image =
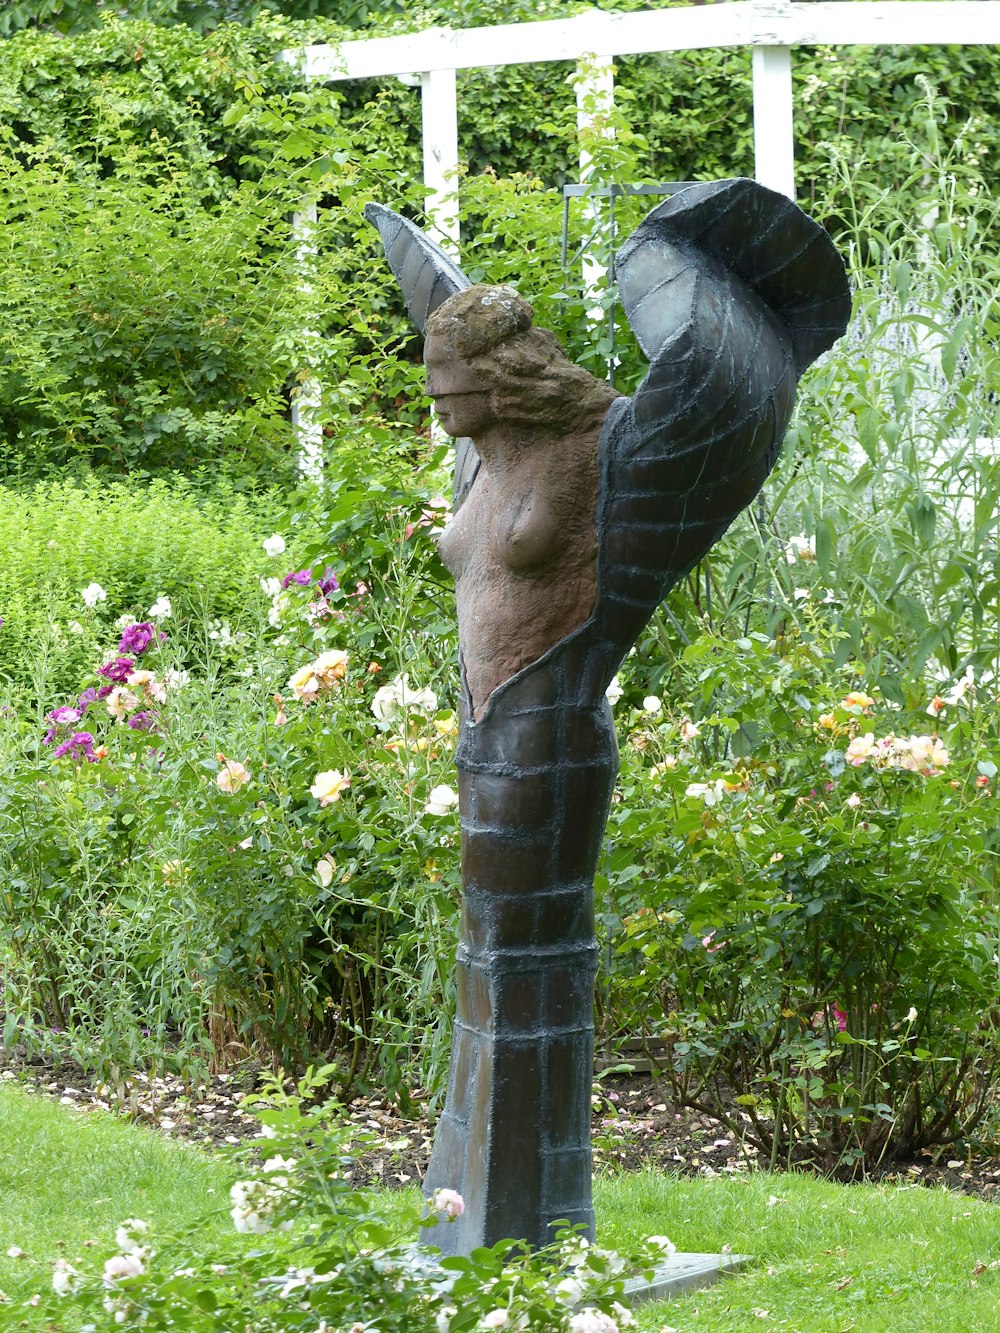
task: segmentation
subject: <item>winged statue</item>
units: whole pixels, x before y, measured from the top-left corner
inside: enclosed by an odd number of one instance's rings
[[[442,427],[456,439],[454,516],[440,539],[441,556],[455,578],[461,673],[460,735],[456,754],[462,835],[462,919],[456,967],[458,997],[450,1080],[424,1189],[455,1188],[466,1202],[460,1220],[433,1228],[431,1238],[446,1253],[463,1253],[509,1236],[545,1245],[557,1219],[592,1231],[590,1124],[596,960],[592,886],[619,759],[606,690],[625,655],[670,588],[699,562],[761,488],[778,456],[802,372],[845,331],[851,303],[843,262],[825,230],[785,197],[742,177],[686,187],[653,209],[622,246],[615,266],[619,300],[650,367],[634,395],[626,398],[570,361],[551,332],[533,326],[531,305],[510,286],[472,285],[450,257],[414,224],[379,204],[366,205],[424,345],[427,386]]]

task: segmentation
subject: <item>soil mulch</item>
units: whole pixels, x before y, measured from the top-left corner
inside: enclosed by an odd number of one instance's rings
[[[0,1082],[17,1082],[82,1114],[112,1110],[171,1137],[197,1144],[208,1150],[245,1143],[258,1135],[259,1122],[242,1104],[254,1081],[254,1073],[219,1074],[192,1088],[176,1077],[132,1076],[119,1094],[74,1067],[24,1059],[13,1053],[0,1053]],[[595,1167],[631,1171],[648,1168],[691,1176],[736,1175],[764,1165],[755,1149],[742,1143],[711,1117],[671,1106],[663,1086],[646,1075],[605,1078],[595,1086],[593,1132]],[[352,1183],[400,1187],[422,1181],[429,1158],[435,1124],[425,1097],[417,1094],[406,1116],[383,1097],[357,1097],[345,1111],[360,1136],[369,1136],[358,1152]],[[881,1180],[940,1187],[994,1202],[1000,1189],[1000,1147],[992,1153],[950,1147],[922,1152],[916,1160],[892,1166],[880,1174]]]

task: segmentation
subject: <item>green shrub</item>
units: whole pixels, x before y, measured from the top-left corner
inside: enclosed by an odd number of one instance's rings
[[[274,566],[261,547],[284,511],[284,497],[238,490],[220,480],[211,492],[190,480],[161,478],[148,483],[62,482],[19,490],[0,488],[0,544],[5,552],[0,572],[0,679],[6,693],[36,699],[49,708],[79,690],[83,677],[92,672],[99,647],[110,640],[117,618],[148,619],[149,608],[164,595],[170,600],[174,623],[223,621],[236,626],[262,596],[256,580]],[[107,595],[88,607],[82,593],[94,582]]]
[[[0,860],[8,890],[0,905],[4,966],[5,1039],[66,1053],[118,1080],[141,1059],[228,1063],[252,1051],[293,1067],[319,1047],[337,1051],[345,1089],[378,1072],[382,1085],[404,1093],[409,1062],[447,991],[457,897],[457,818],[448,779],[454,722],[451,679],[439,683],[454,640],[440,639],[442,615],[416,576],[429,554],[420,512],[386,500],[372,504],[371,539],[351,503],[355,540],[345,529],[324,558],[261,580],[259,570],[287,570],[282,551],[268,557],[249,531],[229,543],[182,490],[171,514],[201,521],[205,550],[192,546],[187,584],[155,584],[158,596],[175,585],[173,614],[142,630],[114,630],[104,602],[86,613],[86,644],[99,650],[46,720],[8,708],[0,722]],[[425,1082],[438,1082],[446,1055],[444,1027],[418,1051]],[[210,579],[222,569],[240,603],[240,615],[209,617],[226,606]],[[143,537],[122,527],[121,568]],[[76,509],[68,540],[88,532],[87,516]],[[132,622],[149,623],[146,584],[140,598]],[[86,567],[116,586],[116,565]],[[162,483],[153,488],[168,514],[170,494]],[[142,516],[133,499],[122,506],[126,520]],[[155,545],[146,543],[146,558],[159,577]],[[237,526],[248,518],[237,505],[227,516]]]
[[[826,607],[818,604],[810,643],[791,636],[777,643],[755,634],[731,643],[706,635],[683,652],[684,688],[666,712],[656,695],[627,715],[632,731],[619,804],[612,809],[607,888],[614,946],[622,972],[612,972],[612,1009],[631,1026],[665,1043],[665,1072],[677,1100],[717,1115],[776,1162],[810,1160],[826,1169],[853,1172],[968,1134],[982,1118],[996,1055],[995,783],[1000,742],[994,685],[968,674],[910,712],[883,700],[856,668],[835,668],[821,629]]]

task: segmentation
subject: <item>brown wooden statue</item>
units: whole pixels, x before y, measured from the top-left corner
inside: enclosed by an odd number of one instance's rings
[[[605,691],[624,656],[669,588],[698,562],[757,493],[777,457],[801,372],[844,331],[851,306],[843,266],[827,234],[788,200],[747,179],[690,186],[653,210],[621,249],[616,271],[620,300],[651,368],[633,398],[628,400],[568,361],[552,334],[532,326],[529,304],[509,287],[470,286],[461,271],[413,225],[378,204],[367,208],[425,342],[428,388],[444,430],[457,437],[455,516],[441,538],[441,554],[456,581],[462,688],[458,767],[462,840],[463,907],[457,964],[458,1004],[449,1088],[424,1189],[456,1188],[466,1201],[460,1221],[435,1227],[431,1239],[449,1254],[510,1237],[546,1244],[558,1219],[592,1228],[590,1132],[595,969],[593,879],[617,768],[617,744]]]

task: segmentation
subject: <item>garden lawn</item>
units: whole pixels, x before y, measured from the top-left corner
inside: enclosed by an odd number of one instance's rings
[[[125,1219],[137,1217],[153,1223],[158,1234],[179,1230],[221,1209],[229,1209],[228,1191],[235,1170],[201,1152],[98,1111],[82,1115],[9,1086],[0,1088],[0,1286],[9,1299],[0,1309],[0,1329],[16,1327],[15,1311],[33,1292],[51,1285],[52,1261],[61,1255],[80,1268],[115,1251],[115,1227]],[[232,1225],[225,1210],[206,1224],[203,1235],[232,1235]],[[28,1257],[13,1260],[6,1254],[10,1246],[18,1246]]]
[[[973,1333],[1000,1328],[1000,1266],[1000,1214],[996,1206],[944,1191],[902,1185],[841,1186],[804,1175],[757,1175],[688,1179],[645,1172],[596,1178],[595,1195],[601,1241],[611,1247],[648,1234],[668,1234],[681,1250],[717,1253],[725,1246],[753,1257],[753,1263],[737,1277],[671,1302],[648,1305],[637,1311],[640,1329],[732,1333],[755,1328],[789,1329],[807,1333],[927,1333]],[[127,1217],[143,1217],[161,1237],[215,1213],[199,1232],[200,1249],[206,1252],[214,1234],[231,1241],[227,1193],[234,1169],[203,1154],[100,1112],[81,1115],[12,1087],[0,1088],[0,1285],[8,1297],[0,1307],[0,1329],[17,1328],[27,1297],[50,1284],[53,1258],[61,1255],[84,1267],[114,1250],[114,1226]],[[404,1233],[412,1230],[419,1207],[416,1190],[383,1193],[384,1214]],[[11,1260],[5,1251],[18,1245],[28,1257]]]
[[[686,1179],[647,1172],[597,1180],[596,1202],[601,1240],[612,1247],[627,1235],[666,1234],[684,1251],[718,1253],[725,1244],[735,1253],[753,1255],[752,1267],[710,1289],[639,1310],[642,1330],[676,1329],[678,1333],[736,1333],[761,1327],[809,1333],[993,1333],[1000,1328],[1000,1268],[988,1267],[1000,1258],[1000,1213],[996,1206],[943,1190],[904,1185],[846,1186],[799,1174]]]

